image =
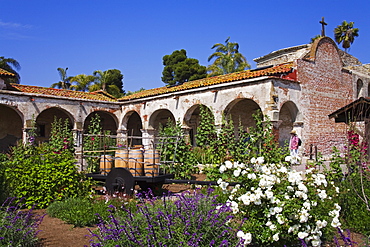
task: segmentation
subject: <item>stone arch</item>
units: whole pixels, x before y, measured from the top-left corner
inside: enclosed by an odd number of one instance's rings
[[[110,134],[115,135],[117,134],[117,131],[118,121],[116,117],[116,116],[109,112],[103,111],[94,111],[87,116],[84,122],[84,132],[87,133],[88,131],[88,127],[90,124],[92,117],[96,115],[95,114],[99,115],[100,119],[101,119],[101,123],[103,131],[110,131]]]
[[[225,109],[224,114],[228,119],[230,116],[233,122],[235,131],[237,132],[238,130],[239,125],[241,125],[245,130],[251,127],[256,127],[256,122],[254,118],[253,117],[254,114],[259,112],[260,114],[261,119],[263,117],[262,112],[260,106],[254,100],[250,99],[236,99],[229,103],[229,104]]]
[[[174,124],[176,121],[172,112],[167,109],[159,109],[152,113],[152,114],[149,119],[149,127],[153,129],[154,131],[154,135],[156,136],[158,135],[160,126],[166,126],[168,123],[169,118]]]
[[[127,136],[129,137],[142,137],[142,131],[141,131],[143,127],[142,121],[140,115],[135,111],[129,111],[124,117],[123,122],[124,120],[123,125],[126,129]],[[131,138],[129,144],[132,145],[142,145],[142,138]]]
[[[52,122],[53,124],[55,118],[58,119],[62,119],[63,124],[66,120],[68,121],[68,125],[71,130],[73,129],[74,119],[72,115],[66,110],[58,107],[52,107],[42,111],[37,117],[36,120],[36,131],[37,135],[36,139],[36,143],[48,141],[50,137]]]
[[[358,98],[362,96],[363,96],[363,85],[364,85],[362,80],[360,79],[358,79],[356,85],[356,98]]]
[[[206,108],[212,115],[213,117],[213,114],[210,108],[204,105],[198,104],[196,105],[194,105],[188,109],[184,117],[184,122],[189,128],[189,138],[191,145],[195,146],[196,144],[196,139],[197,129],[200,123],[200,117],[201,108],[202,106]]]
[[[16,145],[18,141],[22,139],[23,131],[22,132],[23,124],[23,116],[18,110],[8,106],[0,104],[0,152],[8,152],[10,147]]]
[[[295,103],[291,101],[286,101],[282,106],[279,113],[279,123],[280,121],[279,130],[279,135],[278,139],[279,143],[280,146],[284,146],[286,143],[290,138],[290,132],[293,128],[294,122],[296,122],[300,117],[299,111]]]

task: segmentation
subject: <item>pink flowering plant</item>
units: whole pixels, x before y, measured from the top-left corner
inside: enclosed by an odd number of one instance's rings
[[[265,162],[263,157],[252,158],[248,164],[228,161],[218,166],[220,177],[217,182],[222,191],[228,196],[227,200],[235,215],[246,219],[237,236],[244,239],[246,243],[262,246],[291,246],[302,242],[319,247],[324,239],[331,238],[331,233],[341,226],[339,219],[340,207],[335,201],[339,191],[334,183],[328,182],[325,175],[312,168],[307,170],[305,175],[281,163],[271,164]],[[228,186],[230,182],[238,182],[230,191]],[[221,179],[226,174],[229,180]]]

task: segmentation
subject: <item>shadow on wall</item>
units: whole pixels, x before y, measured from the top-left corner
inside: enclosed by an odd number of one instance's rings
[[[7,134],[3,139],[0,139],[0,153],[5,153],[9,151],[11,146],[15,146],[16,145],[18,140],[20,140],[20,139],[13,135],[11,135]]]

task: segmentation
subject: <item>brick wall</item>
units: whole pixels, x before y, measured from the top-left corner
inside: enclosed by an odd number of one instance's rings
[[[339,147],[343,145],[345,136],[346,124],[335,123],[333,119],[328,118],[329,114],[353,101],[353,82],[351,73],[342,71],[342,62],[335,44],[330,38],[324,38],[319,40],[317,46],[311,46],[315,50],[311,55],[310,59],[303,59],[297,60],[298,79],[301,83],[302,91],[300,102],[300,109],[303,113],[304,123],[302,135],[306,144],[305,147],[305,152],[308,153],[309,144],[317,145],[318,151],[325,155],[330,154],[333,146]],[[315,54],[314,58],[312,54]]]

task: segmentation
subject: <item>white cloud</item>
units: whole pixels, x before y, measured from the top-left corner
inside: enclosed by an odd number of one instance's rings
[[[6,28],[17,29],[26,29],[24,28],[28,29],[32,27],[31,25],[25,24],[27,25],[17,23],[7,22],[3,22],[1,19],[0,22],[0,27]]]

